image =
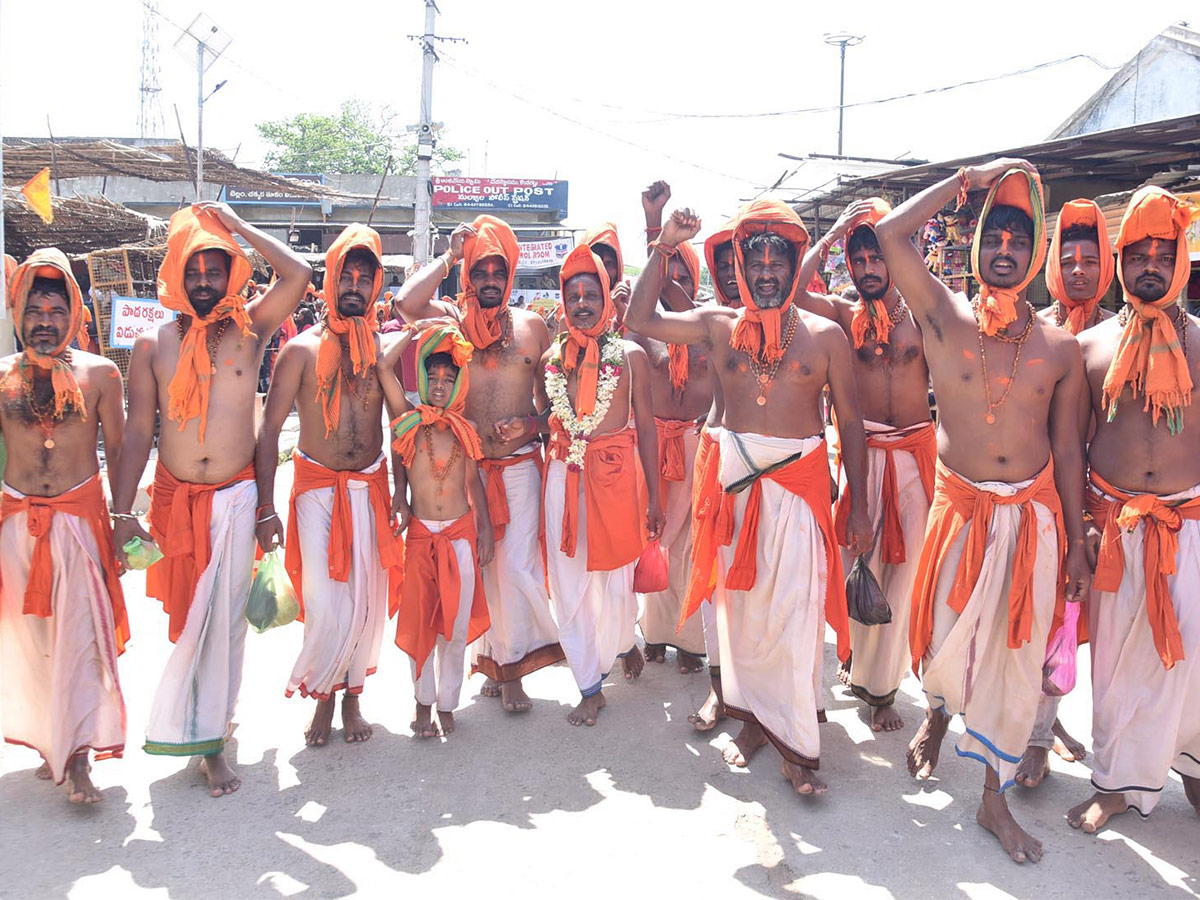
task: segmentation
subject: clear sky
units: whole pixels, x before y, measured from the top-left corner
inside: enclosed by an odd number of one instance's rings
[[[866,36],[862,44],[847,50],[846,100],[853,103],[990,76],[1081,53],[1117,67],[1167,24],[1197,15],[1195,3],[1171,0],[1135,10],[1126,5],[1028,2],[946,4],[739,2],[628,0],[583,4],[544,0],[440,0],[439,34],[466,37],[470,43],[446,45],[435,73],[434,118],[446,125],[442,139],[468,153],[463,174],[570,180],[570,226],[615,219],[630,247],[640,240],[639,190],[657,177],[671,181],[674,205],[694,205],[710,229],[796,164],[776,155],[836,151],[836,111],[755,118],[699,118],[693,116],[837,106],[838,50],[822,43],[823,33],[842,30]],[[206,82],[229,81],[206,105],[205,141],[248,164],[260,164],[265,150],[253,125],[300,112],[333,112],[345,98],[394,107],[409,123],[418,120],[420,49],[405,36],[423,30],[423,0],[344,0],[340,3],[159,0],[158,55],[167,138],[177,139],[176,104],[189,144],[195,140],[196,77],[192,63],[172,47],[180,32],[201,9],[234,37],[226,57],[210,68]],[[0,7],[0,126],[7,135],[45,135],[47,115],[56,135],[136,135],[144,10],[141,0],[5,0]],[[936,159],[1030,143],[1045,137],[1112,74],[1084,59],[1034,73],[918,98],[846,110],[846,154]],[[836,175],[827,164],[808,162],[786,184],[799,190],[819,185]]]

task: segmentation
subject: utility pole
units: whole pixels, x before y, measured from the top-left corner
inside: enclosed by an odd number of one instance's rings
[[[204,178],[203,165],[204,153],[203,130],[203,107],[207,99],[204,95],[204,71],[222,55],[232,41],[232,37],[217,26],[206,14],[201,12],[175,42],[175,49],[186,56],[194,50],[194,61],[197,71],[197,146],[196,197],[198,201],[203,199]],[[225,84],[223,80],[214,88],[209,97]]]
[[[198,79],[197,105],[198,113],[197,154],[196,201],[203,200],[204,174],[203,164],[204,158],[203,123],[204,87],[204,74],[205,68],[204,61],[205,45],[202,40],[198,40],[196,49],[197,59],[196,63]],[[839,137],[839,155],[841,153]]]
[[[840,80],[837,155],[842,157],[843,151],[844,88],[845,64],[845,54],[847,46],[854,46],[861,43],[865,36],[851,34],[846,32],[838,33],[825,33],[824,40],[827,44],[840,47]]]

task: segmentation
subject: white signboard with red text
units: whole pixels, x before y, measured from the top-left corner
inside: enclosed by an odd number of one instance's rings
[[[176,313],[167,309],[156,301],[152,300],[114,296],[112,300],[112,310],[109,346],[114,349],[132,349],[137,338],[142,334],[153,330],[166,322],[174,320]]]

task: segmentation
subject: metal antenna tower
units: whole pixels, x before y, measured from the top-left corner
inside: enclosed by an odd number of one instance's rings
[[[159,77],[158,46],[158,0],[143,0],[143,34],[140,79],[140,100],[138,118],[138,133],[141,138],[162,137],[165,133],[165,123],[161,103],[161,89]]]

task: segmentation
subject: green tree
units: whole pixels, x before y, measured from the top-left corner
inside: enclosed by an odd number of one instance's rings
[[[259,135],[274,146],[265,156],[266,166],[277,171],[358,174],[383,174],[389,155],[392,159],[391,174],[416,175],[416,140],[398,127],[398,115],[387,106],[377,112],[357,99],[343,102],[335,115],[302,113],[287,119],[257,124]],[[436,146],[432,163],[433,171],[440,175],[464,157],[460,151],[450,146]]]

